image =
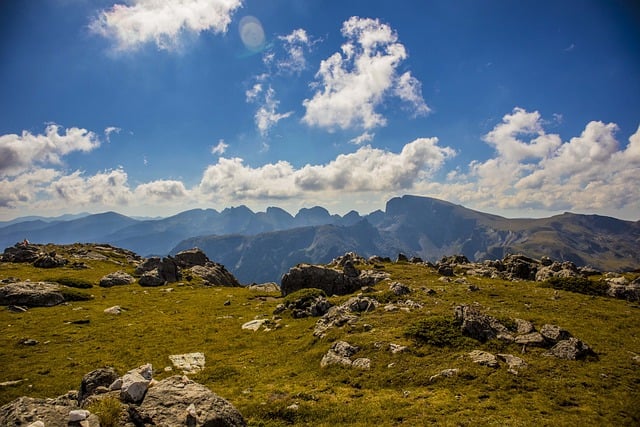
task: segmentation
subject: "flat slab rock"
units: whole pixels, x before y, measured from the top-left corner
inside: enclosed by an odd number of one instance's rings
[[[204,369],[206,361],[204,353],[198,352],[190,353],[174,355],[170,355],[169,357],[174,367],[181,370],[185,374],[189,374],[196,373],[203,369]]]
[[[132,405],[128,411],[135,425],[178,426],[182,425],[203,426],[216,426],[235,427],[246,426],[246,422],[238,411],[233,405],[204,386],[194,382],[183,376],[173,376],[160,381],[148,390],[143,402],[138,406]]]
[[[0,305],[14,305],[30,307],[48,307],[57,305],[64,302],[64,297],[60,291],[60,287],[56,284],[45,282],[15,282],[0,287]]]
[[[1,407],[0,410],[0,425],[5,426],[28,426],[38,422],[47,427],[74,425],[80,425],[72,422],[78,418],[77,417],[81,408],[75,405],[75,401],[60,398],[56,399],[46,399],[26,397],[21,397]],[[93,414],[86,414],[86,418],[83,419],[83,425],[90,427],[99,427],[100,423],[98,417]]]

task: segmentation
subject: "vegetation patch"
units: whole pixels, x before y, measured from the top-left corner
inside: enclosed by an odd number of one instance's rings
[[[305,288],[294,292],[288,295],[284,298],[284,305],[287,307],[294,303],[296,308],[301,308],[318,297],[326,297],[326,294],[323,290],[315,288]]]
[[[64,300],[68,302],[73,301],[87,301],[93,299],[93,296],[87,293],[79,291],[74,288],[62,287],[60,291],[64,298]]]
[[[45,279],[45,281],[50,282],[55,282],[61,285],[73,288],[82,289],[88,289],[93,287],[93,284],[85,279],[70,277],[50,277]]]
[[[116,427],[120,425],[120,418],[123,412],[122,406],[118,398],[114,397],[105,397],[105,398],[92,402],[86,409],[99,417],[101,427]]]
[[[459,326],[453,318],[442,316],[433,316],[419,321],[408,326],[405,332],[405,336],[414,339],[417,343],[439,347],[462,348],[473,346],[476,341],[463,335]]]
[[[602,296],[607,295],[608,285],[605,281],[601,280],[593,281],[584,277],[553,277],[544,282],[542,286],[550,287],[554,289],[578,293],[587,295]]]

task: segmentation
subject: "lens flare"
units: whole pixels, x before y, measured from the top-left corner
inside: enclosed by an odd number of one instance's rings
[[[261,22],[256,18],[252,16],[245,16],[240,20],[239,27],[239,33],[243,43],[248,50],[255,52],[262,50],[265,44],[265,34]]]

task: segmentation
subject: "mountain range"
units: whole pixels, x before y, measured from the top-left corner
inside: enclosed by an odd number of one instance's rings
[[[566,213],[541,219],[510,219],[473,210],[441,200],[426,197],[404,196],[388,200],[384,211],[379,210],[363,216],[353,210],[343,216],[330,214],[324,207],[303,208],[294,216],[277,207],[270,207],[264,212],[254,212],[245,206],[233,207],[218,211],[211,209],[194,209],[161,219],[135,219],[113,212],[75,217],[24,219],[0,225],[0,246],[7,247],[25,238],[38,243],[101,242],[132,250],[144,256],[174,254],[181,250],[197,246],[207,253],[210,258],[225,265],[243,283],[277,281],[292,266],[301,262],[326,263],[348,251],[354,251],[363,256],[377,255],[395,257],[399,252],[433,261],[447,255],[462,254],[475,261],[501,258],[508,253],[522,253],[534,257],[548,256],[556,260],[568,261],[609,271],[634,269],[640,267],[640,221],[627,221],[605,216]]]

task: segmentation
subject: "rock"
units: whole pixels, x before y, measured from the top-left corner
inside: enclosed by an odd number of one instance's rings
[[[142,274],[138,281],[141,286],[150,287],[156,287],[165,285],[166,281],[162,278],[161,278],[157,269],[153,269],[155,270],[148,271]]]
[[[233,405],[204,386],[194,382],[183,376],[173,376],[160,381],[148,390],[144,400],[139,406],[129,406],[129,413],[134,425],[177,426],[181,425],[235,427],[246,426],[246,422],[238,411]]]
[[[557,343],[559,341],[566,340],[570,338],[571,334],[567,331],[563,329],[558,326],[549,324],[545,324],[540,330],[540,334],[543,336],[546,341],[552,345]]]
[[[455,319],[460,325],[461,330],[463,334],[483,342],[495,338],[509,338],[510,334],[507,328],[503,325],[495,318],[481,313],[478,308],[468,305],[461,305],[454,308]]]
[[[122,308],[121,307],[116,305],[103,310],[104,313],[107,314],[117,315],[121,314],[122,310]]]
[[[569,360],[579,360],[584,359],[588,356],[595,356],[595,352],[585,343],[578,339],[572,337],[568,339],[560,341],[549,350],[546,354],[562,359]]]
[[[436,268],[437,273],[444,277],[450,277],[454,276],[454,270],[451,266],[447,265],[441,265]]]
[[[352,261],[348,260],[344,263],[343,268],[343,273],[344,273],[346,277],[355,278],[359,276],[360,272],[354,265]]]
[[[178,266],[175,260],[171,257],[163,257],[160,262],[157,268],[159,277],[163,279],[166,283],[173,283],[179,281],[181,278],[181,274]]]
[[[323,337],[328,329],[335,327],[339,327],[345,324],[352,324],[356,322],[358,317],[350,313],[359,312],[365,312],[374,310],[378,305],[377,301],[371,298],[359,296],[357,297],[353,297],[342,304],[338,306],[331,307],[328,312],[317,321],[314,330],[314,336]]]
[[[608,281],[609,287],[607,291],[607,295],[615,298],[624,299],[628,301],[640,301],[640,284],[637,279],[630,283],[617,283],[612,280]]]
[[[13,313],[23,313],[27,311],[28,310],[27,307],[20,306],[14,305],[9,305],[5,308],[9,311]]]
[[[391,292],[392,292],[397,296],[402,296],[411,293],[411,289],[406,285],[399,282],[395,282],[391,284],[389,288]]]
[[[359,296],[350,298],[345,302],[342,305],[346,307],[353,312],[366,312],[375,310],[379,303],[374,298]]]
[[[70,402],[63,399],[45,399],[26,397],[21,397],[0,408],[0,425],[5,426],[13,426],[30,425],[35,421],[39,421],[46,426],[66,426],[69,416],[70,411],[80,409]]]
[[[120,400],[126,403],[140,403],[144,397],[152,377],[152,366],[148,364],[129,371],[122,377],[122,384],[120,388]]]
[[[42,282],[16,282],[0,287],[0,305],[17,305],[29,307],[50,307],[64,302],[64,298],[60,290],[60,286],[52,283]]]
[[[270,321],[267,319],[257,319],[245,323],[242,325],[242,329],[245,330],[257,331],[258,330],[264,325],[268,323]]]
[[[254,291],[267,292],[280,292],[280,288],[279,285],[273,282],[268,282],[270,283],[257,284],[253,284],[247,287],[249,289]]]
[[[110,287],[123,285],[127,285],[131,284],[135,282],[135,280],[132,276],[125,272],[121,271],[116,271],[116,272],[108,274],[104,276],[100,279],[99,286],[102,287]]]
[[[471,359],[475,363],[485,366],[496,368],[499,366],[496,356],[490,353],[483,351],[479,350],[475,350],[467,354]]]
[[[527,363],[522,359],[516,356],[514,356],[510,354],[497,354],[497,358],[503,361],[507,364],[508,368],[514,370],[519,368],[523,368],[527,366]]]
[[[26,426],[29,427],[46,427],[44,423],[45,422],[40,421],[36,421]]]
[[[344,272],[332,268],[305,264],[299,264],[292,268],[283,277],[281,283],[281,290],[283,297],[300,289],[309,288],[317,288],[322,290],[328,295],[343,295],[351,293],[363,286],[358,277],[347,276]]]
[[[516,324],[516,330],[517,334],[521,335],[528,334],[535,331],[535,329],[532,323],[526,320],[516,318],[514,321]]]
[[[169,358],[176,369],[181,369],[184,374],[191,374],[196,373],[204,369],[205,365],[205,355],[199,351],[195,353],[191,353],[174,355],[170,355]]]
[[[34,346],[38,344],[39,342],[39,341],[29,338],[24,339],[20,340],[20,344],[22,345],[29,346]]]
[[[209,262],[204,265],[198,265],[191,267],[190,271],[194,275],[200,277],[205,281],[205,285],[212,286],[217,286],[236,287],[241,286],[237,279],[221,264]]]
[[[79,409],[75,410],[71,410],[69,413],[68,420],[70,423],[73,422],[79,422],[84,420],[88,418],[90,414],[91,413],[87,410]]]
[[[398,345],[399,344],[390,343],[389,345],[389,349],[392,354],[395,354],[403,352],[408,348],[406,346]]]
[[[370,260],[368,260],[358,255],[354,252],[348,252],[332,260],[332,262],[328,265],[340,267],[344,267],[349,261],[352,264],[367,264],[373,262]]]
[[[9,247],[4,250],[4,252],[0,258],[1,262],[26,263],[31,263],[35,261],[41,254],[40,247],[36,245],[21,243],[16,243],[13,247]]]
[[[207,256],[201,249],[197,248],[191,248],[193,249],[185,250],[180,252],[175,255],[175,260],[178,265],[182,268],[186,269],[197,265],[199,266],[203,266],[210,262],[209,258]]]
[[[454,368],[448,368],[450,369],[445,369],[438,373],[430,377],[430,382],[443,377],[446,378],[452,377],[458,374],[459,370],[460,369]]]
[[[505,274],[506,278],[513,280],[514,279],[535,280],[536,275],[539,263],[533,259],[519,254],[508,254],[502,261],[502,267]]]
[[[35,267],[42,268],[54,268],[61,267],[67,264],[69,261],[61,257],[57,256],[55,252],[51,252],[48,254],[42,255],[35,260],[33,264]]]
[[[409,261],[407,256],[404,254],[403,253],[399,253],[396,259],[396,263],[401,262],[407,262]]]
[[[294,318],[315,317],[321,316],[327,313],[329,309],[334,305],[323,296],[317,296],[312,298],[304,297],[299,298],[293,301],[283,308],[288,309],[292,311],[292,315]]]
[[[424,262],[422,258],[415,256],[414,256],[409,259],[409,261],[410,263],[415,264],[420,264]]]
[[[546,341],[544,337],[538,332],[531,332],[531,333],[515,336],[515,343],[520,345],[527,346],[527,345],[534,346],[543,347],[546,345]]]
[[[142,275],[147,272],[157,269],[160,263],[160,257],[151,257],[143,260],[143,262],[139,264],[136,268],[135,273],[137,275]]]
[[[321,360],[320,365],[321,368],[331,365],[335,365],[352,366],[352,361],[347,357],[341,356],[330,350],[325,354]]]
[[[351,366],[355,368],[366,370],[370,369],[371,365],[371,360],[368,358],[358,358],[353,361]]]
[[[117,372],[111,366],[97,369],[86,374],[82,379],[78,395],[78,404],[82,405],[86,398],[92,395],[98,387],[109,387],[118,377]]]
[[[389,279],[391,277],[389,273],[383,271],[375,270],[362,270],[358,278],[362,287],[373,286],[378,283],[385,280]]]
[[[336,341],[329,350],[323,357],[320,364],[321,367],[337,364],[347,366],[351,366],[353,363],[350,358],[361,349],[344,341]]]

